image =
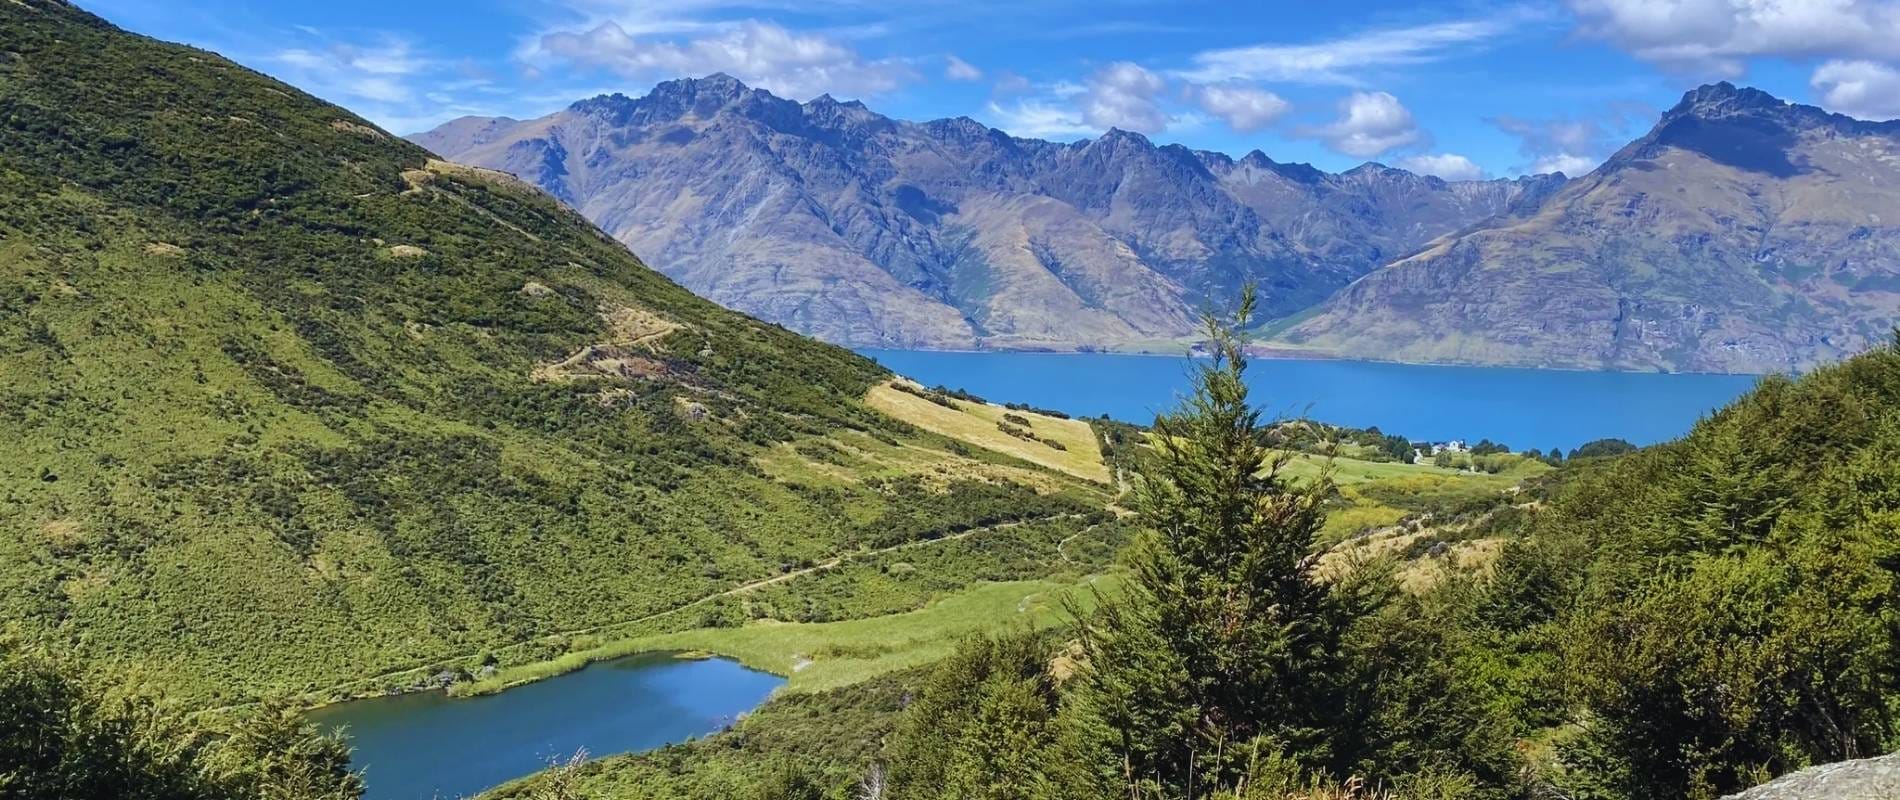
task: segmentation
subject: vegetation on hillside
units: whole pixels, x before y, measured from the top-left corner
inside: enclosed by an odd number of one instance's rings
[[[888,375],[870,361],[717,308],[658,275],[557,202],[502,175],[450,165],[346,112],[210,53],[129,35],[62,2],[0,3],[0,412],[0,614],[23,640],[58,648],[105,672],[144,671],[190,701],[221,705],[284,692],[319,698],[397,688],[481,664],[483,654],[538,661],[567,634],[666,614],[737,586],[854,552],[1019,520],[1069,518],[1101,507],[1105,490],[920,431],[868,408],[861,398]],[[842,440],[877,451],[829,481],[767,471],[773,453],[826,453]],[[666,630],[698,624],[682,612],[662,618]]]
[[[1900,690],[1900,449],[1900,343],[1794,381],[1774,378],[1674,443],[1619,457],[1588,456],[1533,488],[1545,507],[1514,523],[1526,528],[1483,581],[1446,581],[1419,595],[1382,595],[1364,567],[1324,586],[1304,567],[1313,530],[1309,489],[1263,482],[1250,418],[1232,397],[1239,365],[1204,375],[1173,438],[1184,445],[1152,472],[1142,520],[1155,531],[1136,545],[1132,591],[1081,626],[1078,679],[1058,681],[1049,660],[1066,649],[1031,640],[1002,640],[944,668],[923,695],[886,754],[894,784],[923,796],[1274,797],[1311,782],[1364,782],[1406,797],[1712,798],[1804,766],[1880,753],[1900,745],[1895,716]],[[1032,758],[972,745],[1029,730]],[[1254,614],[1276,622],[1253,635]]]
[[[287,708],[272,705],[218,728],[203,727],[154,699],[85,678],[82,673],[43,654],[0,641],[0,797],[9,800],[95,800],[99,798],[136,798],[146,800],[355,800],[363,790],[359,777],[350,771],[348,748],[339,740],[321,736]]]
[[[1128,584],[1067,634],[1008,633],[968,644],[925,676],[877,749],[859,747],[856,768],[810,774],[818,796],[849,797],[872,776],[894,797],[1016,797],[1289,798],[1362,790],[1391,798],[1713,798],[1800,767],[1888,751],[1899,745],[1900,522],[1900,343],[1795,380],[1771,379],[1676,442],[1620,456],[1586,456],[1524,486],[1522,502],[1490,507],[1468,524],[1509,539],[1485,575],[1396,593],[1377,559],[1322,579],[1311,557],[1324,481],[1281,482],[1235,381],[1241,361],[1214,362],[1187,409],[1163,420],[1176,431],[1149,466]]]

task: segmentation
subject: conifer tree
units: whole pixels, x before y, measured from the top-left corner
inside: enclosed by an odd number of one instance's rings
[[[1252,761],[1278,750],[1322,759],[1327,750],[1327,717],[1340,712],[1338,645],[1347,615],[1314,573],[1313,541],[1323,521],[1323,502],[1331,486],[1326,476],[1294,485],[1281,472],[1289,457],[1267,446],[1267,428],[1249,401],[1245,355],[1238,331],[1250,320],[1255,295],[1248,289],[1234,318],[1205,317],[1208,358],[1196,368],[1192,393],[1177,411],[1157,417],[1151,442],[1154,450],[1138,490],[1137,506],[1148,529],[1129,552],[1130,577],[1124,596],[1102,599],[1102,608],[1082,626],[1083,682],[1080,701],[1096,723],[1098,760],[1107,780],[1123,783],[1129,795],[1201,796],[1239,781]]]

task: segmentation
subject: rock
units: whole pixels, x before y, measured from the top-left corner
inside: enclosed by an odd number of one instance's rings
[[[524,297],[537,298],[547,297],[555,294],[554,290],[544,284],[534,281],[528,281],[516,292]]]
[[[382,252],[386,255],[393,258],[417,258],[430,254],[426,249],[416,246],[403,244],[386,247]]]
[[[1822,765],[1792,773],[1740,793],[1727,796],[1724,800],[1895,800],[1900,797],[1900,752],[1886,756]]]

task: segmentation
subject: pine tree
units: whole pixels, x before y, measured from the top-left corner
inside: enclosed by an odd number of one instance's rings
[[[1250,405],[1244,377],[1247,362],[1237,330],[1245,326],[1253,309],[1253,292],[1248,290],[1234,319],[1205,318],[1209,358],[1197,368],[1192,392],[1178,411],[1157,417],[1152,438],[1153,451],[1138,491],[1137,506],[1148,529],[1129,552],[1130,577],[1124,597],[1102,599],[1101,608],[1082,628],[1084,679],[1080,705],[1098,721],[1103,771],[1116,772],[1130,794],[1194,797],[1234,784],[1261,755],[1279,750],[1321,758],[1327,751],[1327,718],[1340,712],[1338,645],[1346,616],[1316,575],[1313,547],[1331,482],[1325,477],[1294,485],[1279,472],[1289,456],[1269,448],[1259,412]]]

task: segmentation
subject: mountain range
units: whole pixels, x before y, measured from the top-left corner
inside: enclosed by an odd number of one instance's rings
[[[563,200],[696,293],[761,318],[844,345],[963,349],[1175,349],[1193,336],[1197,311],[1230,302],[1247,281],[1262,287],[1263,338],[1275,349],[1345,357],[1599,369],[1759,372],[1800,369],[1864,349],[1887,332],[1900,296],[1895,221],[1900,219],[1900,126],[1854,120],[1722,83],[1693,90],[1653,128],[1580,180],[1553,173],[1507,180],[1447,181],[1373,163],[1335,174],[1251,152],[1237,159],[1116,131],[1069,145],[1014,137],[966,118],[907,123],[825,95],[800,104],[716,75],[663,83],[641,98],[599,95],[537,120],[464,117],[412,138],[447,158],[515,173]]]
[[[1278,317],[1304,310],[1368,271],[1448,233],[1537,200],[1563,184],[1562,176],[1453,183],[1371,163],[1339,175],[1273,160],[1256,151],[1241,158],[1155,143],[1119,129],[1093,140],[1064,144],[1013,137],[967,118],[905,123],[824,95],[803,105],[716,75],[662,83],[644,97],[599,96],[540,119],[462,118],[412,138],[448,158],[516,173],[565,201],[699,295],[799,331],[849,345],[940,348],[1067,348],[1174,341],[1193,334],[1198,310],[1231,299],[1248,280],[1261,286],[1264,312]]]
[[[1753,373],[1800,369],[1856,353],[1890,337],[1900,314],[1900,122],[1869,123],[1778,100],[1763,92],[1723,83],[1692,90],[1645,135],[1618,151],[1596,170],[1544,198],[1370,273],[1285,329],[1283,339],[1348,356],[1568,367]]]

